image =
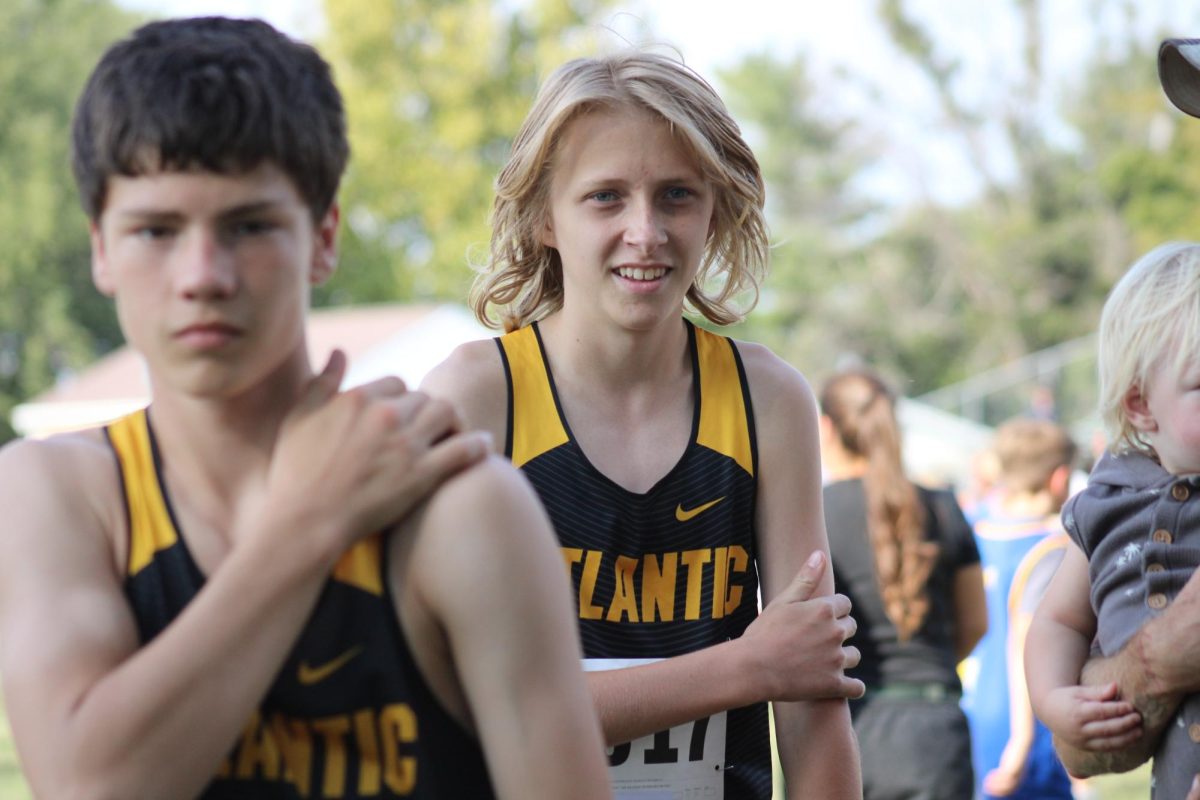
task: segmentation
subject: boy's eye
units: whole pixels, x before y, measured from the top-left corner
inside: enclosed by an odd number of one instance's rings
[[[164,225],[144,225],[134,230],[135,235],[139,238],[147,240],[156,240],[164,238],[171,234],[174,230],[169,227]]]
[[[239,236],[260,234],[270,230],[273,226],[271,222],[261,219],[245,219],[234,222],[230,228],[232,233]]]

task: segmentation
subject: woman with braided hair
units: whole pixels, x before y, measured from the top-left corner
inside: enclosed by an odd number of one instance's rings
[[[986,629],[987,618],[979,555],[971,529],[951,493],[917,486],[904,473],[894,396],[880,378],[869,370],[858,369],[835,374],[820,392],[822,459],[827,481],[823,494],[836,589],[851,598],[859,626],[853,641],[863,656],[853,674],[865,682],[866,696],[850,704],[861,751],[865,800],[950,800],[970,797],[974,788],[967,721],[958,704],[961,690],[955,664],[969,653]]]

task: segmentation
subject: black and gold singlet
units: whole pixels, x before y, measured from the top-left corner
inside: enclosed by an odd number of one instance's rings
[[[266,695],[202,797],[207,799],[274,798],[492,798],[493,794],[478,741],[445,712],[428,687],[410,653],[395,614],[391,592],[387,584],[384,536],[376,535],[358,543],[340,559],[300,637]],[[159,457],[146,411],[139,411],[109,425],[105,431],[118,460],[127,506],[130,542],[125,591],[134,612],[143,646],[170,624],[206,582],[180,534],[161,476]]]
[[[744,369],[733,341],[687,324],[695,400],[691,439],[682,457],[664,478],[643,495],[626,490],[595,469],[577,443],[563,414],[536,323],[498,338],[510,394],[506,454],[529,478],[550,514],[575,591],[583,649],[589,668],[612,668],[633,661],[660,659],[684,654],[740,636],[757,615],[758,577],[754,531],[757,455],[753,416]],[[670,791],[669,795],[764,800],[771,797],[771,769],[766,705],[757,703],[614,748],[610,755],[611,772],[617,791]]]

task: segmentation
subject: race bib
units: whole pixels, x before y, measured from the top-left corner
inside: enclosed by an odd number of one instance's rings
[[[726,733],[726,712],[720,712],[709,717],[687,723],[608,749],[610,777],[615,800],[723,800],[723,779]],[[584,670],[597,671],[627,667],[650,663],[660,659],[584,659]]]

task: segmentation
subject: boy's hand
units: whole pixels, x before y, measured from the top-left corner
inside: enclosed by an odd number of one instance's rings
[[[1014,793],[1020,784],[1023,775],[1024,763],[1017,765],[1007,763],[1003,755],[1000,764],[985,775],[982,784],[985,793],[991,796],[1000,797],[1006,797]]]
[[[815,551],[790,584],[766,606],[762,613],[741,637],[766,680],[769,700],[790,701],[862,697],[865,687],[861,680],[845,677],[844,671],[857,665],[861,657],[857,648],[843,644],[856,632],[857,624],[850,615],[851,603],[845,595],[812,597],[825,571],[827,559],[822,551]]]
[[[326,522],[340,541],[332,542],[335,555],[359,536],[378,531],[401,520],[448,476],[482,459],[490,450],[488,435],[480,432],[462,433],[458,415],[450,404],[407,389],[399,378],[386,378],[343,392],[338,389],[346,368],[345,355],[336,350],[321,373],[312,379],[293,410],[283,422],[272,455],[267,488],[268,495],[294,507],[293,514],[308,524]]]
[[[1095,686],[1072,686],[1054,690],[1047,695],[1042,719],[1058,738],[1075,748],[1095,752],[1109,752],[1122,750],[1143,736],[1141,716],[1132,704],[1119,698],[1117,684],[1109,683]]]

